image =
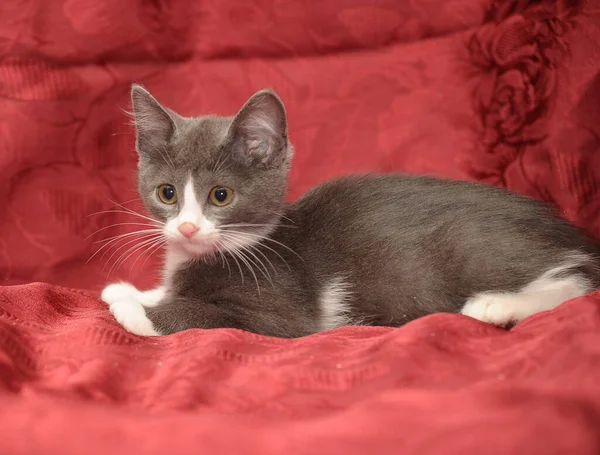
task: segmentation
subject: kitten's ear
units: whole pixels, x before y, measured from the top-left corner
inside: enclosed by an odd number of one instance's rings
[[[157,148],[161,148],[170,141],[175,131],[176,127],[171,113],[156,100],[149,92],[139,85],[134,84],[131,90],[131,94],[135,125],[137,134],[137,146],[138,152],[142,155],[149,155],[155,153]]]
[[[288,144],[287,135],[287,123],[284,105],[276,93],[271,90],[261,90],[252,96],[241,109],[235,117],[229,129],[229,138],[233,154],[247,164],[254,163],[265,165],[277,165],[286,162],[291,156],[291,148]]]

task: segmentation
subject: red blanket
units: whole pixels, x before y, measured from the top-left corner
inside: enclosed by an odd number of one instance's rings
[[[123,278],[145,288],[155,282],[158,254],[149,259],[127,246],[86,263],[104,239],[135,229],[132,218],[114,209],[116,201],[138,209],[133,178],[136,163],[132,129],[121,109],[129,109],[128,92],[132,81],[143,83],[160,101],[186,115],[235,112],[253,92],[268,85],[278,91],[288,108],[291,140],[297,148],[289,194],[291,200],[321,180],[352,171],[407,171],[489,182],[556,204],[568,218],[600,237],[600,1],[594,0],[431,0],[416,2],[357,0],[298,1],[176,0],[125,2],[121,0],[4,0],[0,4],[0,223],[0,306],[0,361],[2,389],[0,454],[152,453],[432,453],[600,453],[599,319],[600,294],[579,299],[529,319],[508,332],[456,315],[433,315],[400,328],[348,328],[288,342],[230,330],[192,331],[157,339],[136,338],[120,328],[94,296],[107,281]]]
[[[108,453],[307,454],[501,454],[599,454],[600,413],[600,295],[584,297],[528,319],[509,332],[458,315],[440,314],[423,318],[398,329],[365,327],[345,328],[296,340],[269,339],[230,329],[206,331],[192,330],[161,338],[140,338],[124,332],[95,299],[77,291],[41,284],[5,288],[0,294],[0,360],[4,390],[0,412],[2,430],[1,453],[12,454],[103,455]]]

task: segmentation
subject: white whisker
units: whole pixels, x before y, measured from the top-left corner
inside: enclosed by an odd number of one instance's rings
[[[165,238],[160,242],[152,249],[152,247],[148,249],[152,251],[147,255],[147,256],[143,263],[142,262],[141,268],[143,269],[146,263],[151,256],[158,250],[168,242],[168,239]]]
[[[222,167],[225,162],[224,157],[224,152],[225,148],[222,148],[218,158],[212,171],[215,175],[216,174],[220,171]]]
[[[292,226],[281,224],[251,224],[239,223],[236,223],[232,224],[227,224],[218,226],[221,228],[240,227],[278,227],[295,228],[299,228],[296,226]]]
[[[106,230],[107,229],[119,226],[130,225],[149,227],[155,228],[156,226],[151,225],[146,223],[130,222],[126,222],[124,223],[118,223],[109,225],[101,228],[96,231],[85,238],[84,240],[86,240],[102,231]]]
[[[162,225],[166,224],[160,221],[144,215],[137,212],[131,209],[113,201],[111,199],[107,198],[109,201],[126,211],[131,214],[137,216],[144,218],[155,223]]]
[[[233,252],[246,266],[252,275],[255,281],[257,287],[257,291],[260,296],[260,287],[258,281],[258,279],[251,265],[245,256],[240,252],[239,248],[234,247],[230,249],[230,252]]]
[[[281,213],[272,210],[266,209],[265,210],[271,213],[287,220],[294,224],[296,223],[293,220],[286,216]]]
[[[157,239],[157,241],[146,248],[134,261],[131,265],[129,272],[129,276],[130,275],[136,263],[146,254],[148,255],[142,264],[141,268],[143,268],[147,261],[155,251],[159,249],[163,245],[167,242],[167,239]]]
[[[150,234],[154,235],[163,231],[159,230],[142,230],[140,231],[136,231],[123,234],[110,238],[99,242],[108,242],[103,245],[88,259],[86,263],[88,263],[102,250],[107,247],[112,248],[118,241],[126,238],[130,236],[138,235],[142,237],[146,237]]]
[[[224,231],[220,234],[225,237],[236,238],[240,240],[244,240],[247,242],[253,242],[252,245],[255,248],[263,247],[270,251],[280,258],[282,261],[288,268],[291,272],[291,267],[282,255],[274,249],[269,246],[259,242],[251,238],[245,237],[243,232],[239,231]]]
[[[235,254],[231,254],[231,256],[234,260],[239,270],[240,274],[241,282],[243,286],[244,283],[244,278],[242,269],[239,262],[236,257]],[[226,244],[223,244],[227,252],[230,252]]]
[[[230,279],[231,277],[231,269],[229,263],[218,242],[217,242],[213,244],[216,248],[221,258],[222,262],[222,266],[223,268],[226,264],[227,265],[229,276]]]
[[[116,209],[110,209],[108,210],[100,211],[88,215],[88,217],[104,214],[114,213],[130,215],[133,215],[152,222],[153,225],[159,226],[163,226],[165,223],[143,215],[138,213],[133,213],[129,211],[122,210]]]
[[[262,273],[269,282],[273,285],[271,277],[268,270],[263,262],[250,250],[244,245],[241,243],[236,241],[232,243],[237,247],[240,254],[243,254],[246,259],[256,266],[258,270]],[[262,270],[256,262],[255,262],[249,257],[245,254],[251,255],[262,267]]]
[[[145,239],[150,239],[158,238],[160,234],[146,234],[143,238],[137,239],[131,239],[116,248],[109,257],[103,269],[104,270],[106,266],[111,262],[111,260],[117,253],[128,245],[130,245],[133,243],[141,241]],[[127,249],[124,254],[131,250]],[[100,257],[103,258],[106,252]],[[132,246],[134,249],[137,244]]]
[[[246,245],[246,247],[251,249],[251,250],[255,251],[262,256],[265,260],[271,267],[276,274],[277,270],[268,257],[254,244],[248,244],[250,245]]]
[[[175,167],[171,158],[165,146],[160,146],[146,138],[146,142],[151,146],[153,150],[158,152],[161,156],[167,165],[168,165],[173,171]],[[137,124],[136,127],[137,129]],[[164,155],[163,153],[164,150]]]
[[[158,233],[162,232],[162,229],[154,228],[156,229],[147,229],[127,232],[125,233],[110,237],[106,239],[96,241],[93,243],[98,243],[111,242],[115,240],[133,235],[152,232],[158,232]]]
[[[234,231],[226,229],[223,232],[243,234],[243,235],[251,237],[258,239],[257,241],[262,240],[269,241],[278,245],[286,249],[297,256],[300,260],[304,261],[302,257],[296,252],[292,249],[286,245],[267,236],[251,233],[238,231]]]
[[[113,264],[109,270],[108,275],[112,274],[112,271],[117,269],[134,253],[140,249],[144,247],[157,241],[158,239],[153,237],[143,241],[141,243],[134,245],[121,254]]]

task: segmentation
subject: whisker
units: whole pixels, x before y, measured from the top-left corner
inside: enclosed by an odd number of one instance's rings
[[[133,243],[141,241],[147,239],[155,237],[160,237],[162,233],[150,233],[148,234],[144,234],[137,238],[130,239],[118,247],[117,248],[114,252],[109,258],[108,261],[110,261],[110,260],[114,254],[124,247]],[[100,259],[104,258],[110,249],[116,246],[116,242],[112,247],[107,249],[101,256]]]
[[[158,240],[157,238],[152,238],[145,240],[138,244],[134,245],[121,254],[113,264],[109,270],[108,275],[110,275],[113,270],[117,270],[132,254],[150,244],[152,244]]]
[[[273,283],[267,268],[261,260],[252,252],[248,249],[242,244],[236,241],[234,244],[238,249],[239,252],[261,272],[269,282],[273,285]],[[263,269],[262,269],[249,257],[245,254],[251,255],[262,265]]]
[[[166,238],[161,242],[149,253],[144,261],[141,266],[142,270],[143,269],[146,263],[151,256],[158,250],[168,242],[168,238],[167,240]]]
[[[131,266],[129,272],[130,276],[136,263],[146,254],[148,254],[145,261],[142,264],[142,268],[151,255],[163,245],[168,240],[163,238],[164,239],[157,239],[156,243],[152,244],[141,253],[134,261]]]
[[[134,238],[117,247],[109,257],[105,265],[102,270],[104,271],[105,268],[111,260],[117,253],[128,245],[130,245],[133,243],[140,241],[144,239],[136,239]],[[144,238],[149,238],[151,239],[160,236],[157,234],[149,234],[144,236]],[[101,257],[102,258],[104,257],[104,253]],[[128,250],[123,254],[126,254]],[[136,245],[132,246],[135,247]],[[110,271],[109,274],[110,276]]]
[[[276,274],[277,272],[277,270],[270,260],[259,248],[252,244],[246,246],[249,248],[253,251],[255,251],[262,256],[265,260],[271,267]]]
[[[172,169],[174,169],[174,166],[170,156],[169,155],[165,147],[160,147],[152,143],[150,143],[150,144],[155,152],[156,150],[161,156],[167,165]]]
[[[267,211],[278,216],[287,220],[294,224],[296,223],[293,220],[286,216],[281,213],[272,210],[266,209],[265,210]]]
[[[231,258],[234,260],[240,272],[240,278],[242,282],[242,286],[244,283],[244,273],[240,264],[237,256],[233,250],[234,249],[230,249],[228,245],[229,241],[225,241],[227,242],[222,242],[222,244],[227,252],[230,253]]]
[[[217,250],[220,256],[222,263],[222,267],[226,267],[224,266],[227,265],[229,276],[230,279],[231,277],[231,269],[229,263],[226,259],[225,255],[221,249],[221,248],[218,242],[213,243],[213,244]]]
[[[223,261],[227,267],[228,271],[228,275],[230,279],[232,275],[231,271],[231,269],[228,259],[227,261],[227,256],[221,251],[219,246],[217,246],[219,252],[221,256]]]
[[[297,229],[299,227],[297,226],[293,226],[282,224],[251,224],[237,223],[233,223],[235,224],[230,224],[222,225],[218,226],[221,228],[240,227],[280,227],[293,228]]]
[[[286,245],[280,242],[265,236],[253,233],[244,232],[236,231],[225,230],[224,232],[232,233],[233,232],[239,233],[248,236],[256,238],[260,240],[263,240],[272,242],[288,250],[292,253],[296,255],[298,258],[304,262],[303,258],[296,252],[292,249]]]
[[[147,139],[147,142],[151,145],[152,149],[158,152],[166,163],[171,169],[174,169],[174,165],[172,160],[165,146],[161,146]],[[164,150],[164,155],[163,153]]]
[[[166,224],[165,223],[147,216],[141,214],[131,209],[113,201],[112,199],[106,198],[108,200],[114,204],[118,206],[129,213],[146,219],[155,223],[162,225]]]
[[[218,158],[213,168],[212,172],[216,174],[217,173],[221,170],[221,167],[224,162],[224,160],[222,163],[221,159],[223,158],[224,148],[222,148]]]
[[[132,225],[150,227],[154,228],[157,227],[146,223],[130,222],[126,222],[124,223],[118,223],[109,225],[101,228],[96,231],[85,238],[84,240],[86,240],[104,230],[115,227],[119,226]]]
[[[158,225],[161,226],[166,224],[158,220],[155,220],[151,218],[145,216],[138,213],[127,211],[114,209],[109,209],[111,210],[106,210],[89,214],[88,217],[104,214],[113,213],[117,213],[137,216],[144,219],[151,221],[154,225]]]
[[[141,197],[137,197],[129,200],[118,203],[122,205],[131,203],[135,201],[141,200]]]
[[[255,240],[244,237],[244,233],[237,231],[225,231],[220,234],[226,236],[230,236],[234,237],[236,236],[240,239],[254,242],[253,245],[255,248],[262,247],[267,249],[279,257],[284,263],[288,268],[291,272],[291,267],[282,255],[274,249],[267,245],[263,243],[257,242]]]
[[[119,257],[115,263],[115,267],[118,268],[124,264],[128,258],[132,256],[134,253],[147,246],[153,245],[157,242],[161,241],[162,236],[157,237],[155,236],[149,236],[146,239],[131,247]]]
[[[144,233],[155,232],[162,232],[162,229],[161,229],[155,228],[157,229],[147,229],[135,231],[128,232],[114,236],[110,237],[106,239],[96,241],[93,243],[102,243],[133,235]]]
[[[106,210],[112,210],[118,207],[124,207],[125,204],[129,204],[135,201],[141,201],[141,197],[138,197],[130,199],[129,200],[114,204],[113,204]],[[105,213],[105,211],[98,211],[100,212],[95,212],[88,215],[86,216],[91,216],[103,213]],[[104,197],[107,199],[109,198]]]
[[[243,246],[242,251],[249,255],[250,255],[259,263],[261,267],[260,267],[253,261],[257,268],[265,277],[274,288],[274,285],[268,269],[258,256],[251,249],[244,247]],[[250,257],[249,260],[251,260]],[[264,273],[263,271],[264,268]]]
[[[245,256],[241,253],[239,249],[234,247],[229,251],[232,251],[246,266],[252,275],[255,281],[257,287],[257,291],[260,296],[260,287],[258,281],[258,279],[252,267]]]
[[[147,237],[150,235],[156,235],[157,233],[152,232],[147,234],[147,231],[136,231],[131,233],[123,234],[112,239],[103,245],[88,259],[86,263],[88,263],[102,250],[110,245],[115,246],[116,242],[125,238],[128,236],[136,234],[141,236],[141,238]],[[160,230],[157,232],[161,232]]]
[[[236,255],[230,252],[229,247],[228,249],[227,244],[222,242],[222,240],[219,240],[223,246],[224,246],[226,251],[231,253],[230,256],[233,258],[239,270],[240,274],[241,282],[243,286],[244,282],[244,278],[242,269],[240,264],[237,258],[236,259]]]

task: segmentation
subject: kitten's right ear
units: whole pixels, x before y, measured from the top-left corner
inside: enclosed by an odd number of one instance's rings
[[[148,155],[165,146],[171,139],[175,132],[176,126],[170,113],[146,90],[141,85],[133,84],[131,91],[131,95],[137,138],[136,143],[138,152],[142,155]]]

